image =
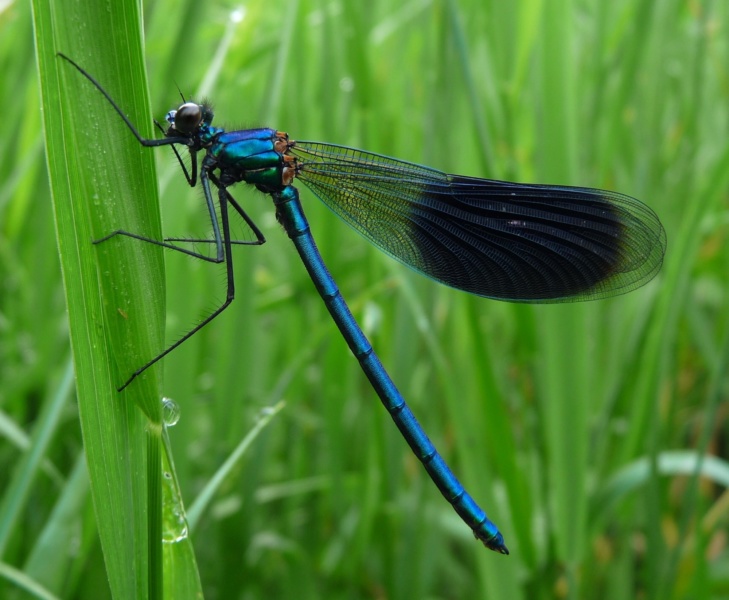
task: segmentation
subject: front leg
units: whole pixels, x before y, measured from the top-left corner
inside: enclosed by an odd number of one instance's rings
[[[128,128],[142,146],[149,147],[153,147],[177,144],[189,145],[189,137],[178,136],[176,137],[168,137],[161,139],[147,139],[142,136],[121,109],[96,79],[69,57],[64,54],[59,52],[57,55],[68,62],[86,78],[90,83],[94,85],[97,89],[106,99],[112,107],[122,119]]]

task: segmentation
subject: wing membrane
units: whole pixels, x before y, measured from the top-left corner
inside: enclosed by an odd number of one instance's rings
[[[521,184],[451,175],[423,166],[341,146],[297,141],[291,152],[303,163],[298,178],[342,219],[389,255],[418,271],[442,283],[480,296],[520,302],[557,302],[603,298],[628,292],[648,282],[660,269],[666,244],[665,232],[654,212],[635,198],[616,193],[587,188]]]

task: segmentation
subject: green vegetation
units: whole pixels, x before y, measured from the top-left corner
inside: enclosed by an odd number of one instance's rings
[[[675,0],[519,0],[310,0],[226,2],[148,1],[139,17],[135,3],[74,3],[0,3],[0,283],[0,598],[194,597],[198,584],[208,599],[239,598],[576,598],[723,598],[729,586],[727,422],[726,397],[729,366],[729,141],[729,3]],[[173,342],[224,299],[224,269],[123,239],[96,246],[90,242],[121,226],[147,235],[194,236],[206,234],[201,192],[189,189],[170,150],[142,150],[97,92],[58,58],[64,51],[94,74],[147,136],[182,94],[214,99],[218,124],[227,128],[269,126],[288,131],[292,138],[342,143],[471,176],[608,188],[641,198],[659,214],[669,235],[665,267],[656,280],[634,293],[606,301],[548,306],[514,305],[470,297],[415,275],[375,250],[304,190],[301,197],[327,265],[404,396],[456,473],[501,529],[513,555],[505,558],[483,549],[445,503],[406,446],[338,335],[287,237],[276,223],[269,198],[240,186],[232,190],[269,240],[263,247],[236,248],[236,301],[227,312],[122,394],[113,389],[164,344]],[[165,451],[161,396],[175,399],[182,417],[168,433],[174,464],[157,470]],[[176,485],[189,512],[189,536],[175,526]]]

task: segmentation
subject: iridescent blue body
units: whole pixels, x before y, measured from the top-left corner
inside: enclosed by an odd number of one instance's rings
[[[647,206],[626,195],[588,188],[523,184],[451,175],[430,168],[355,149],[325,143],[293,141],[283,132],[266,128],[227,132],[212,125],[213,113],[207,105],[186,102],[168,114],[164,139],[143,139],[118,106],[88,73],[62,55],[101,91],[143,146],[186,145],[192,158],[192,173],[182,167],[191,186],[196,185],[198,175],[197,152],[204,152],[199,174],[213,228],[216,257],[208,258],[170,243],[177,239],[150,240],[122,230],[111,233],[140,239],[227,266],[227,300],[197,327],[134,373],[122,388],[222,312],[235,298],[231,250],[236,241],[231,241],[228,208],[232,207],[252,228],[260,245],[266,240],[227,190],[234,183],[248,182],[272,197],[278,219],[292,241],[330,314],[394,422],[444,497],[483,543],[491,549],[508,555],[501,533],[462,486],[428,438],[361,331],[320,256],[301,205],[295,182],[302,181],[336,214],[389,255],[436,281],[477,295],[516,302],[559,302],[603,298],[631,291],[653,278],[660,268],[666,245],[665,231],[655,214]],[[210,183],[218,189],[217,212]]]

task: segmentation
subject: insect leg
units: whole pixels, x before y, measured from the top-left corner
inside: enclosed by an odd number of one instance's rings
[[[216,238],[214,242],[218,248],[218,258],[221,260],[213,262],[225,262],[227,284],[226,299],[218,308],[206,317],[191,330],[157,356],[135,371],[129,378],[117,391],[121,391],[125,388],[138,376],[182,344],[221,314],[232,302],[235,296],[235,291],[233,265],[231,249],[230,228],[228,213],[228,205],[229,195],[225,187],[217,183],[220,212],[220,228],[215,214],[210,186],[210,179],[207,171],[204,167],[200,177],[207,203],[211,211]],[[165,244],[157,242],[160,246]]]

